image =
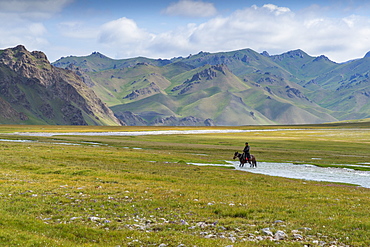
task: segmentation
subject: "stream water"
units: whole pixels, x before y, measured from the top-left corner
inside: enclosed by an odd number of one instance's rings
[[[235,169],[253,173],[290,178],[308,180],[333,182],[353,184],[361,186],[366,188],[370,188],[370,171],[357,171],[352,169],[344,168],[324,168],[312,165],[298,165],[291,163],[281,163],[263,162],[259,162],[257,168],[250,168],[248,164],[241,168],[238,161],[226,161],[231,164],[229,165],[236,168]],[[195,165],[209,166],[211,164],[203,164],[191,163]],[[223,165],[215,164],[215,166],[221,166]]]
[[[164,131],[158,130],[160,131],[133,131],[111,132],[17,132],[12,135],[31,136],[39,136],[48,137],[62,135],[70,135],[91,136],[130,136],[153,135],[162,135],[185,134],[201,134],[224,133],[232,133],[255,132],[263,132],[278,131],[282,129],[268,129],[260,130],[253,129],[249,130],[168,130]],[[284,131],[289,131],[295,129],[284,129]]]

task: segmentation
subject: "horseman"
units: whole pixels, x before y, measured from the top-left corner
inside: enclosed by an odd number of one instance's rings
[[[248,145],[248,141],[247,143],[246,141],[245,146],[243,150],[243,153],[244,157],[242,158],[246,159],[246,162],[247,160],[250,165],[251,163],[250,159],[251,161],[250,150],[250,146]]]

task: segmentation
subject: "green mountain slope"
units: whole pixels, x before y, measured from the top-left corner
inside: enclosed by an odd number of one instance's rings
[[[324,73],[330,71],[339,65],[334,62],[330,61],[327,57],[323,56],[315,57],[310,56],[303,51],[298,49],[284,53],[280,55],[275,55],[270,57],[272,61],[273,61],[288,71],[298,79],[299,79],[298,83],[306,80],[310,80],[317,77]]]
[[[179,119],[191,116],[196,118],[201,126],[207,119],[211,119],[216,125],[241,125],[287,123],[320,122],[324,119],[328,121],[337,120],[328,114],[323,114],[319,107],[308,100],[299,90],[295,90],[288,85],[296,85],[293,83],[280,82],[276,85],[276,94],[269,87],[264,88],[264,82],[269,81],[268,86],[273,87],[275,85],[270,85],[272,80],[268,79],[271,75],[259,75],[261,80],[257,83],[241,79],[232,73],[226,65],[205,65],[205,66],[187,71],[165,80],[167,83],[162,83],[161,91],[150,94],[146,93],[140,97],[130,99],[125,98],[127,102],[112,107],[113,112],[124,120],[127,112],[135,113],[137,117],[149,124],[158,124],[158,122],[162,122],[166,123],[166,118],[173,117]],[[309,105],[320,110],[316,111],[322,115],[318,117],[313,113],[299,107],[293,108],[296,112],[290,113],[292,108],[275,108],[276,116],[269,114],[265,109],[278,105],[278,103],[289,106],[293,104]],[[151,75],[160,72],[158,67],[152,66],[153,71],[149,72],[144,69],[146,75]],[[279,89],[285,87],[285,93],[278,93]],[[148,79],[148,76],[139,75],[142,80]],[[132,68],[129,68],[127,77],[130,77]],[[132,82],[124,85],[132,88]],[[291,117],[278,117],[284,114]],[[143,90],[148,86],[141,84]],[[149,80],[145,83],[153,83],[153,80]],[[296,121],[294,115],[300,116]],[[133,84],[140,85],[140,81]],[[141,91],[136,89],[136,93]],[[172,83],[169,86],[168,81]],[[285,96],[290,99],[284,99]],[[146,69],[151,66],[147,65]]]
[[[126,68],[134,66],[139,63],[143,63],[152,64],[158,66],[162,66],[171,63],[169,60],[156,59],[152,59],[141,57],[126,59],[116,60],[109,58],[102,54],[98,52],[94,52],[88,56],[77,57],[75,56],[63,57],[53,63],[54,66],[64,68],[70,65],[73,65],[79,68],[83,71],[94,72],[110,69],[117,69]]]
[[[195,55],[192,55],[185,58],[176,58],[172,61],[181,61],[184,63],[191,65],[195,67],[200,67],[206,65],[219,65],[223,64],[227,66],[230,70],[234,74],[239,77],[242,78],[250,73],[253,73],[257,71],[261,71],[268,72],[284,77],[290,77],[292,74],[266,56],[258,53],[250,49],[245,49],[241,50],[228,52],[212,53],[201,52]]]
[[[370,61],[368,57],[343,64],[334,63],[324,56],[313,57],[300,50],[289,51],[280,55],[271,56],[266,52],[260,54],[250,49],[236,51],[213,53],[202,52],[186,57],[179,57],[168,60],[141,58],[143,57],[118,60],[110,59],[98,53],[94,53],[89,56],[62,58],[55,62],[54,66],[67,67],[77,73],[113,111],[122,120],[128,121],[133,125],[180,125],[184,124],[205,125],[279,124],[320,123],[348,119],[365,118],[370,116],[370,90],[368,69],[370,65]]]
[[[332,115],[339,119],[356,119],[369,117],[370,109],[370,80],[369,76],[370,58],[366,57],[365,58],[353,61],[348,63],[337,65],[334,69],[320,75],[303,86],[311,91],[310,98],[322,106],[333,111]]]

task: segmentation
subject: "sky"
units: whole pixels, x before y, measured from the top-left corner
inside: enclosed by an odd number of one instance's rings
[[[10,48],[21,44],[31,51],[37,50],[45,53],[51,62],[65,56],[86,56],[94,52],[99,52],[113,59],[122,59],[140,56],[165,59],[204,52],[222,52],[249,48],[257,52],[267,51],[271,55],[281,54],[291,50],[300,49],[312,56],[324,55],[338,63],[363,57],[370,49],[370,1],[362,0],[229,0],[91,0],[0,0],[0,49]]]

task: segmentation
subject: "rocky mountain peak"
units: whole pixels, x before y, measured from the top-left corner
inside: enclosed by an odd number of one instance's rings
[[[308,56],[305,52],[299,49],[295,50],[293,50],[286,53],[287,56],[288,54],[288,56],[293,58],[297,57],[299,58],[303,58],[307,56]]]
[[[332,62],[329,58],[324,55],[320,55],[320,56],[315,58],[313,61],[313,62],[322,61],[327,61]]]
[[[9,112],[14,111],[19,117],[20,121],[27,119],[38,119],[36,123],[45,123],[81,125],[91,124],[96,125],[107,123],[117,125],[121,124],[110,109],[97,97],[95,93],[86,86],[81,79],[74,72],[52,66],[44,53],[37,51],[29,52],[24,46],[20,45],[19,46],[0,51],[0,90],[3,100],[2,107]],[[0,115],[0,120],[7,117]]]
[[[107,59],[111,59],[106,56],[98,52],[91,52],[93,53],[89,56],[102,58]]]
[[[266,51],[264,51],[260,54],[266,57],[270,57],[270,54]]]
[[[12,70],[18,73],[22,76],[28,78],[35,78],[39,80],[41,84],[46,86],[51,84],[51,76],[50,72],[52,71],[53,67],[47,59],[46,55],[40,51],[29,52],[23,45],[19,45],[14,48],[10,48],[3,51],[0,55],[0,64],[4,64]]]
[[[31,54],[33,56],[37,59],[38,59],[43,62],[45,63],[49,63],[47,56],[42,52],[40,51],[32,51]]]
[[[27,50],[24,45],[17,45],[17,46],[13,48],[13,50],[23,52],[27,52]]]

